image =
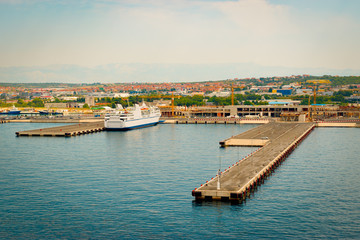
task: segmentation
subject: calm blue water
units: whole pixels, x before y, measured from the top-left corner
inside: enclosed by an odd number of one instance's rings
[[[245,204],[233,205],[226,203],[194,203],[191,191],[215,175],[218,168],[220,155],[223,169],[256,149],[254,148],[219,148],[219,141],[254,127],[253,125],[163,125],[126,132],[104,132],[69,138],[15,137],[15,131],[55,126],[59,124],[39,124],[7,123],[0,126],[0,239],[7,239],[176,239],[211,239],[228,238],[237,239],[272,238],[291,239],[314,238],[353,239],[360,238],[360,147],[360,129],[332,128],[316,129],[290,156]]]

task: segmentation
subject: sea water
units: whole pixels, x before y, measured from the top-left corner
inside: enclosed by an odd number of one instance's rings
[[[15,137],[16,131],[49,127],[60,124],[8,123],[0,125],[0,239],[179,239],[261,239],[265,238],[296,239],[322,238],[335,239],[360,239],[360,129],[350,128],[316,128],[257,191],[243,205],[218,202],[195,203],[191,191],[216,175],[218,168],[224,169],[256,149],[247,147],[219,148],[219,141],[250,129],[257,125],[162,125],[125,132],[103,132],[67,138],[57,137]]]

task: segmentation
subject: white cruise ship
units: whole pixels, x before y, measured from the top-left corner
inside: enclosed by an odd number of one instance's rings
[[[115,111],[106,115],[105,117],[104,124],[106,130],[116,130],[114,131],[128,130],[156,125],[159,121],[161,114],[159,108],[155,107],[148,107],[143,102],[142,107],[135,103],[135,107],[129,110],[125,110]]]

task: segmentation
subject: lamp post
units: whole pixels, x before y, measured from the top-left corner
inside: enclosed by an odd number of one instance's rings
[[[221,186],[220,182],[221,174],[221,157],[219,154],[219,166],[218,175],[217,190],[220,190]]]

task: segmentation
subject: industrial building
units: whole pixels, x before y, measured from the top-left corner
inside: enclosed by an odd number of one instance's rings
[[[211,117],[245,118],[277,118],[286,121],[304,121],[307,119],[317,120],[334,119],[348,117],[360,118],[360,106],[344,107],[336,105],[311,105],[309,108],[309,105],[286,105],[280,104],[276,105],[244,105],[222,106],[200,106],[184,108],[185,107],[176,107],[166,106],[160,107],[163,117],[184,117],[188,118]]]

